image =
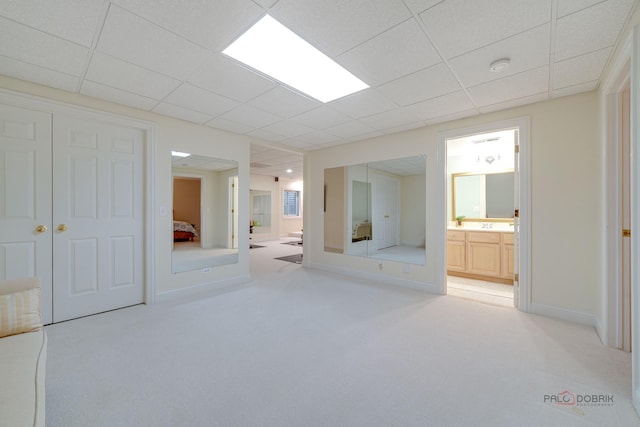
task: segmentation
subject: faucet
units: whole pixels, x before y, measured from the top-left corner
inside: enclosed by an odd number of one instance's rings
[[[481,228],[484,229],[493,229],[493,223],[483,223],[485,222],[481,223]]]

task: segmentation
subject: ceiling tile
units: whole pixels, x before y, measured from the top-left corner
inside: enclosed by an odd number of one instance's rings
[[[630,9],[635,0],[610,0],[598,4],[592,7],[557,20],[556,35],[555,60],[561,60],[614,45],[619,34],[620,29],[627,18]]]
[[[465,87],[473,86],[548,64],[549,60],[550,26],[546,24],[500,41],[455,58],[449,61],[454,72],[462,82]],[[510,58],[510,63],[507,69],[499,73],[491,72],[489,67],[492,62],[502,58]]]
[[[331,108],[324,105],[320,107],[291,118],[292,121],[320,130],[340,124],[350,120],[350,117],[343,113],[338,112]]]
[[[278,142],[287,138],[285,136],[275,132],[263,129],[257,129],[247,133],[247,135],[267,141]]]
[[[485,0],[481,1],[455,0],[451,0],[442,2],[419,15],[424,21],[428,35],[446,58],[451,58],[543,24],[549,22],[551,17],[551,0]]]
[[[276,87],[250,101],[249,104],[253,106],[277,115],[284,118],[288,118],[310,110],[322,105],[320,102],[302,95],[282,86],[276,86]]]
[[[363,117],[397,108],[395,104],[384,97],[376,89],[370,88],[331,102],[327,105],[354,118],[358,118]]]
[[[399,108],[388,111],[369,116],[361,119],[362,122],[378,130],[383,130],[386,128],[393,128],[409,124],[413,124],[421,120],[413,112],[408,109]]]
[[[349,139],[354,137],[358,137],[362,135],[367,135],[372,133],[381,134],[369,126],[362,123],[354,120],[325,130],[328,133],[342,138]]]
[[[574,86],[586,82],[598,80],[611,54],[612,48],[608,48],[555,63],[553,68],[552,89],[557,89],[569,86]]]
[[[554,90],[552,93],[552,97],[555,98],[586,92],[594,90],[598,87],[598,80],[579,84],[574,86],[570,86],[559,89]]]
[[[386,84],[380,87],[380,91],[390,99],[400,105],[405,106],[436,97],[459,90],[460,86],[446,65],[442,63]]]
[[[169,76],[183,80],[187,78],[190,73],[195,70],[206,56],[206,50],[164,29],[126,11],[112,4],[110,8],[96,50]]]
[[[212,119],[211,115],[208,115],[164,102],[156,106],[153,110],[153,112],[179,118],[184,120],[193,122],[203,124],[207,122]]]
[[[336,60],[354,74],[371,86],[376,86],[435,64],[442,60],[414,19],[410,19],[396,26],[339,56]]]
[[[239,105],[239,103],[230,99],[194,86],[188,83],[184,83],[163,100],[169,103],[196,111],[212,116],[217,116],[222,114]]]
[[[278,122],[268,126],[264,127],[263,130],[273,132],[282,135],[286,138],[291,138],[299,136],[313,131],[313,129],[297,123],[288,120],[286,121]]]
[[[220,54],[212,54],[207,56],[197,69],[193,73],[188,80],[195,85],[235,100],[241,102],[245,102],[256,97],[272,88],[276,87],[278,84],[272,80],[266,78],[250,70],[236,62]]]
[[[408,123],[402,125],[391,127],[386,128],[381,130],[384,134],[392,134],[422,127],[423,127],[427,124],[423,121],[422,120],[414,122]]]
[[[603,0],[558,0],[557,13],[557,17],[563,17],[567,15],[581,10],[599,3]]]
[[[341,138],[327,133],[322,131],[313,131],[313,132],[298,136],[294,138],[295,140],[310,144],[314,144],[341,143],[346,142]]]
[[[162,99],[179,86],[180,82],[177,80],[167,76],[153,72],[135,65],[101,53],[95,52],[92,58],[86,75],[86,79],[97,83],[158,100]]]
[[[322,1],[312,0],[281,0],[269,11],[273,17],[320,50],[331,56],[338,55],[400,23],[411,17],[411,13],[404,4],[402,0],[361,0],[357,1],[329,0]]]
[[[137,108],[144,110],[151,110],[158,104],[158,100],[157,100],[132,93],[112,87],[93,82],[85,79],[80,92],[85,95]]]
[[[144,18],[186,39],[212,50],[221,50],[225,48],[264,14],[263,9],[250,0],[191,0],[187,1],[165,0],[111,0],[111,1]]]
[[[35,65],[19,61],[8,57],[0,56],[0,74],[24,80],[30,81],[44,85],[61,89],[72,92],[75,91],[79,81],[79,78]]]
[[[243,104],[220,116],[223,119],[229,120],[258,128],[272,124],[281,120],[281,118],[277,116],[248,105]]]
[[[444,0],[404,0],[405,3],[409,8],[414,13],[418,14],[424,11],[429,8],[430,8],[443,1]]]
[[[548,92],[549,68],[546,66],[537,69],[510,76],[474,87],[468,89],[474,103],[479,106],[486,106],[526,97],[544,92]]]
[[[473,104],[464,91],[461,90],[456,92],[415,104],[406,108],[411,111],[417,116],[423,120],[431,120],[438,117],[445,116],[464,111],[475,109]]]
[[[235,122],[218,117],[217,117],[206,123],[206,125],[215,128],[239,134],[244,134],[251,131],[255,129],[255,127],[240,123]]]
[[[88,49],[71,42],[52,36],[18,23],[0,17],[0,55],[75,76],[80,76],[83,71]]]
[[[436,117],[432,119],[426,120],[427,125],[431,125],[465,118],[474,116],[479,114],[477,109],[468,110],[459,112],[447,115],[441,116]]]
[[[54,1],[48,0],[22,0],[18,1],[0,1],[0,15],[38,29],[42,31],[87,47],[91,46],[94,35],[97,31],[104,2],[103,0],[58,0]]]
[[[480,112],[484,114],[485,113],[503,110],[529,104],[531,104],[548,100],[549,98],[548,92],[545,91],[544,93],[540,93],[511,100],[481,107]]]

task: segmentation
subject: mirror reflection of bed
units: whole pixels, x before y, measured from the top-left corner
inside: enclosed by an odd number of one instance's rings
[[[177,273],[209,268],[238,262],[237,235],[237,180],[237,162],[205,156],[189,154],[183,157],[172,155],[173,189],[173,231],[172,272]]]

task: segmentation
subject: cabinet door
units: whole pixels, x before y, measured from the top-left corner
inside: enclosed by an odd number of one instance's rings
[[[454,271],[466,271],[465,241],[448,241],[447,246],[447,269]]]
[[[514,278],[514,245],[503,244],[502,247],[501,275],[506,278],[510,279]]]
[[[500,276],[501,272],[500,265],[500,259],[501,257],[499,244],[469,242],[467,245],[468,267],[468,272],[474,274],[493,276]]]

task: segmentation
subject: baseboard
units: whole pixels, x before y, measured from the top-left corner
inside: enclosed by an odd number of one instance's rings
[[[594,326],[597,333],[603,345],[608,346],[608,337],[607,330],[602,323],[600,319],[596,316],[594,316],[594,320],[595,324]]]
[[[588,313],[566,309],[537,303],[531,303],[529,313],[536,314],[567,321],[595,327],[598,323],[596,317],[593,313]]]
[[[238,276],[232,278],[198,284],[173,290],[157,293],[155,299],[156,303],[164,302],[186,297],[202,294],[208,292],[242,284],[249,282],[251,278],[250,274]]]
[[[367,280],[379,283],[393,285],[423,291],[434,294],[440,294],[439,287],[434,284],[404,279],[392,276],[360,271],[349,268],[318,263],[303,263],[304,267],[327,271],[355,278]]]

